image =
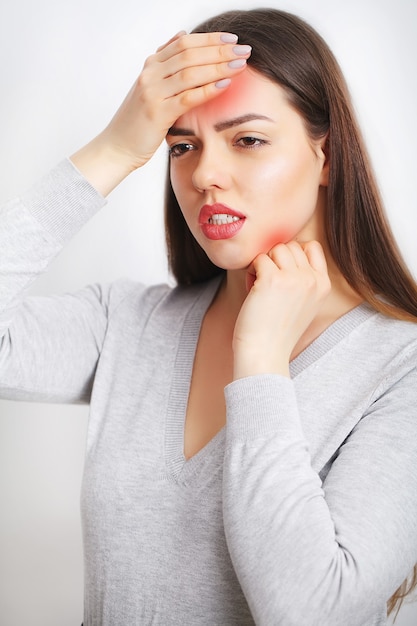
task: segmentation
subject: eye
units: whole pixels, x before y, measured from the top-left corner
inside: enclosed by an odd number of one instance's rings
[[[169,148],[169,155],[174,158],[179,157],[195,149],[195,145],[188,143],[180,143],[175,145],[174,145]]]
[[[269,142],[263,139],[251,136],[245,136],[238,139],[235,143],[235,145],[241,148],[246,149],[254,149],[264,145],[268,144]]]

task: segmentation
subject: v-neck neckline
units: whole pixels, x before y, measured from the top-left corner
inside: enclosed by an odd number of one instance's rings
[[[185,297],[187,301],[183,324],[179,337],[167,408],[165,440],[165,458],[167,472],[176,483],[189,484],[210,468],[210,474],[222,468],[223,461],[222,454],[216,454],[216,450],[224,447],[225,431],[226,427],[221,428],[212,439],[195,454],[187,459],[184,454],[184,441],[185,419],[190,389],[194,359],[202,323],[204,316],[213,300],[221,283],[221,278],[216,278],[201,286],[199,294],[195,298],[195,286],[190,293],[191,298],[186,298],[186,292],[181,288],[182,293],[178,293],[178,297]],[[292,380],[324,355],[347,336],[358,326],[377,312],[367,303],[361,303],[337,319],[297,356],[290,364],[290,373]]]
[[[207,444],[191,457],[187,459],[184,454],[184,437],[185,421],[195,355],[200,332],[203,319],[216,294],[221,283],[222,277],[218,277],[201,286],[201,290],[197,297],[193,296],[183,319],[183,326],[179,336],[177,350],[172,378],[167,411],[165,441],[166,468],[169,474],[178,483],[188,484],[196,474],[200,474],[207,465],[219,460],[220,456],[212,453],[224,436],[224,428],[219,431]]]
[[[301,352],[290,362],[290,376],[293,379],[328,352],[345,338],[356,328],[369,318],[377,314],[376,310],[371,307],[368,303],[362,302],[338,318],[333,322]]]

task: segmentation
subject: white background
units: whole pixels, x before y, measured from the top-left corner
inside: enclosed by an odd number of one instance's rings
[[[0,5],[0,202],[22,191],[57,162],[77,149],[105,126],[139,72],[146,56],[181,28],[190,29],[203,18],[226,9],[255,7],[269,3],[228,0],[155,0],[146,3],[141,0],[18,0]],[[0,407],[0,624],[6,626],[77,626],[82,618],[82,551],[80,538],[79,497],[87,416],[87,408],[38,405],[2,401]],[[417,36],[417,3],[413,0],[292,0],[271,1],[269,5],[299,13],[322,33],[338,57],[349,83],[395,233],[414,274],[417,274],[415,175],[417,128]],[[151,163],[130,178],[112,194],[107,206],[69,245],[35,289],[37,293],[72,290],[89,282],[112,280],[123,275],[146,282],[166,280],[161,208],[166,150],[163,146]],[[403,608],[397,621],[398,626],[416,626],[417,604]]]

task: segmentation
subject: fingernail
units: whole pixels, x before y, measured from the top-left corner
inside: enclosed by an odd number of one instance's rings
[[[229,86],[231,82],[231,79],[227,78],[225,79],[223,79],[215,83],[215,87],[221,89],[225,88]]]
[[[252,49],[252,47],[248,45],[238,45],[233,48],[233,50],[234,54],[239,55],[245,55],[250,53]]]
[[[225,43],[236,43],[238,40],[238,36],[234,34],[228,33],[222,33],[220,37],[221,41]]]
[[[246,66],[246,59],[238,59],[231,61],[230,61],[227,66],[233,69],[237,69],[242,68],[245,64]]]

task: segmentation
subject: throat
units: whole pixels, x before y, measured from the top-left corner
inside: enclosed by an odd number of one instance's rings
[[[217,315],[216,305],[214,303],[207,312],[202,324],[195,354],[184,428],[184,457],[189,459],[206,446],[209,442],[224,426],[226,422],[226,414],[224,394],[224,388],[232,381],[233,365],[232,342],[234,323],[231,329],[229,325],[221,323]]]

